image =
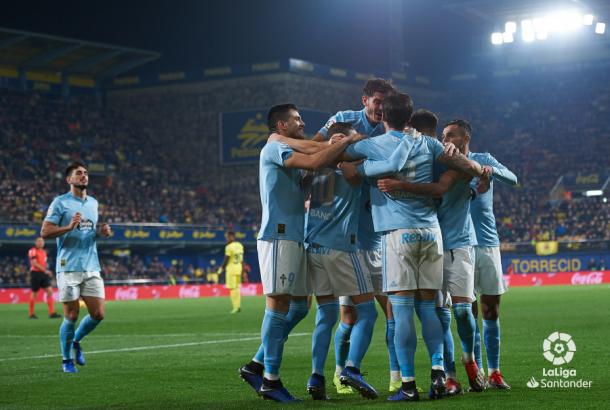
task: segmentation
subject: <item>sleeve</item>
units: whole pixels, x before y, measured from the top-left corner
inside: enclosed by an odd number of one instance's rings
[[[404,138],[397,147],[392,154],[387,160],[379,160],[381,161],[367,159],[357,167],[359,173],[364,176],[371,177],[376,177],[398,173],[404,166],[407,160],[413,146],[412,141],[406,138]]]
[[[486,154],[487,165],[491,166],[493,170],[493,178],[503,183],[508,185],[515,186],[518,184],[518,180],[515,174],[509,170],[509,169],[494,158],[491,154]]]
[[[319,131],[319,133],[325,137],[327,140],[328,138],[328,130],[334,123],[343,121],[343,116],[342,112],[338,112],[334,115],[333,115]]]
[[[443,154],[444,148],[443,144],[441,142],[434,138],[427,136],[423,136],[423,138],[426,138],[429,146],[431,150],[434,160],[436,160]]]
[[[60,222],[64,213],[64,209],[59,198],[55,198],[52,202],[47,211],[46,215],[45,220],[54,224],[58,226]]]
[[[266,153],[267,159],[271,162],[281,167],[284,167],[284,162],[292,155],[293,151],[288,145],[282,143],[276,142],[271,142]]]
[[[28,252],[28,256],[30,259],[35,258],[36,258],[36,252],[35,248],[30,248]]]
[[[376,151],[375,149],[375,145],[372,138],[368,138],[370,139],[365,139],[358,142],[350,145],[346,148],[345,152],[348,157],[353,160],[361,159],[373,156]]]

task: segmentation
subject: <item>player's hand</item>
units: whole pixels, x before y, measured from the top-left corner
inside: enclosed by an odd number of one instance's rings
[[[102,224],[100,231],[101,235],[105,237],[108,237],[112,235],[112,230],[110,226],[111,225],[106,224]]]
[[[377,186],[379,190],[385,193],[389,193],[394,191],[401,190],[401,186],[402,182],[396,179],[389,178],[385,178],[383,179],[379,179],[377,182]]]
[[[460,152],[459,151],[456,146],[452,143],[448,142],[450,143],[446,143],[442,144],[444,145],[443,155],[447,157],[451,157],[456,154]]]
[[[362,134],[356,133],[357,134],[353,134],[349,137],[351,140],[351,142],[352,144],[363,140],[367,137],[366,136]]]
[[[489,179],[490,179],[493,173],[493,168],[490,166],[487,165],[482,167],[483,173],[482,172],[482,177]]]
[[[53,273],[52,271],[47,269],[46,271],[45,269],[45,272],[48,276],[52,277]]]
[[[356,166],[363,161],[357,162],[340,162],[337,167],[342,171],[342,174],[349,184],[353,186],[358,186],[361,182],[362,178],[357,171]]]
[[[332,135],[330,139],[329,137],[328,144],[331,145],[341,141],[343,139],[347,137],[343,134],[339,133]]]
[[[491,182],[490,178],[486,177],[482,177],[478,179],[477,184],[477,193],[482,194],[486,192],[490,189],[491,183]]]
[[[77,212],[76,212],[72,218],[70,224],[69,223],[70,230],[72,230],[76,228],[79,224],[81,220],[82,216],[81,213]]]

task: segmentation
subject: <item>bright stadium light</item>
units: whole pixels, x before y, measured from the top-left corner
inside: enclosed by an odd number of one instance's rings
[[[504,32],[503,34],[502,32],[503,42],[506,43],[512,43],[514,40],[513,34],[508,32]]]
[[[491,43],[494,45],[501,45],[503,42],[503,34],[499,32],[493,32],[491,36]]]
[[[585,14],[583,17],[583,24],[589,26],[590,26],[593,24],[594,16],[591,14]]]
[[[597,196],[601,196],[603,195],[603,191],[601,190],[587,190],[589,191],[585,191],[585,196],[590,197]]]
[[[534,27],[532,20],[528,19],[526,19],[521,21],[521,27],[522,37],[523,41],[528,42],[532,42],[535,40],[535,36]]]
[[[595,27],[595,33],[600,34],[600,35],[605,33],[605,23],[601,22],[598,22]]]
[[[517,27],[517,26],[516,22],[510,21],[509,21],[505,23],[505,32],[508,33],[512,34],[516,33]]]

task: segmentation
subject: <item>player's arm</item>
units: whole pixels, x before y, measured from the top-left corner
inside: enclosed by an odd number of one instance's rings
[[[294,151],[299,152],[305,154],[314,154],[326,148],[328,146],[324,142],[320,142],[312,140],[302,140],[286,137],[276,133],[272,133],[268,138],[268,142],[277,141],[285,144],[291,147]]]
[[[44,272],[48,275],[52,275],[52,273],[51,271],[47,269],[47,267],[42,265],[39,263],[38,262],[35,255],[34,256],[30,256],[30,261],[31,265],[40,271]]]
[[[442,197],[458,180],[460,178],[460,174],[454,170],[448,170],[442,174],[438,182],[430,183],[415,183],[407,181],[402,181],[394,179],[382,179],[377,181],[377,187],[383,192],[388,193],[400,190],[423,196],[438,198]]]
[[[467,174],[473,177],[481,177],[485,176],[489,177],[491,171],[487,170],[484,170],[482,166],[477,162],[469,159],[464,155],[460,153],[456,153],[450,157],[444,154],[438,157],[438,161],[444,164],[448,167],[453,169]]]
[[[283,163],[284,166],[290,168],[297,168],[317,171],[327,166],[335,160],[338,156],[349,144],[353,142],[353,137],[344,137],[339,141],[326,147],[325,149],[314,154],[308,155],[294,151]]]
[[[491,164],[483,166],[484,168],[489,167],[493,178],[505,184],[512,186],[516,186],[518,183],[518,179],[516,175],[505,166],[498,161],[492,156],[488,154],[487,158]]]
[[[56,238],[65,234],[73,230],[80,223],[81,219],[81,214],[78,212],[76,212],[67,226],[62,227],[50,221],[45,219],[42,226],[40,234],[45,239],[51,239]]]

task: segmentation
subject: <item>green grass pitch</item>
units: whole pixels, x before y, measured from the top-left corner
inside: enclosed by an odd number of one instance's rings
[[[46,305],[37,305],[39,320],[27,320],[27,305],[0,305],[0,408],[171,408],[233,408],[238,409],[283,408],[277,404],[261,400],[238,377],[236,369],[251,358],[259,343],[259,332],[264,303],[263,297],[248,297],[243,300],[242,314],[229,315],[229,298],[108,302],[106,320],[82,344],[87,354],[87,364],[77,375],[61,373],[58,340],[59,321],[45,318]],[[593,286],[525,288],[514,288],[505,296],[502,306],[502,370],[512,387],[510,391],[489,390],[480,394],[469,393],[457,398],[403,404],[387,403],[388,367],[384,340],[385,324],[381,317],[377,323],[373,342],[363,364],[368,379],[382,394],[378,400],[368,401],[356,396],[338,397],[327,380],[332,400],[328,402],[312,402],[304,389],[310,372],[310,334],[315,316],[312,312],[294,331],[285,348],[282,377],[288,390],[306,401],[289,407],[342,408],[401,408],[413,406],[425,408],[607,408],[610,327],[610,286]],[[555,330],[572,335],[577,347],[574,360],[563,368],[576,369],[578,378],[593,381],[590,389],[563,388],[531,389],[525,385],[530,378],[542,379],[542,368],[554,368],[542,355],[542,341]],[[423,340],[419,336],[416,368],[418,385],[427,391],[429,376],[429,362]],[[334,369],[332,345],[327,366],[327,376],[331,376]],[[464,369],[458,365],[458,378],[467,385]],[[456,337],[456,354],[461,351]]]

